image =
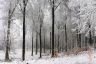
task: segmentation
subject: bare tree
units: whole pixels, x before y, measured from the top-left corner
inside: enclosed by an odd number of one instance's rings
[[[25,21],[26,13],[26,8],[28,0],[23,0],[23,38],[22,51],[22,59],[24,62],[25,58],[25,31],[26,33],[25,28],[25,23],[26,19]]]
[[[55,4],[55,0],[49,0],[51,7],[52,19],[52,57],[54,57],[54,28],[55,16],[55,11],[59,6],[61,3],[61,1],[56,7]]]
[[[8,21],[7,25],[8,23],[7,28],[7,36],[6,47],[5,60],[5,61],[9,61],[9,55],[10,43],[9,45],[10,41],[10,30],[12,19],[14,12],[19,2],[19,0],[14,0],[16,1],[15,6],[11,5],[13,4],[11,0],[9,2],[8,17]]]
[[[38,12],[42,14],[39,15],[40,25],[40,34],[39,32],[40,40],[40,59],[42,57],[41,52],[42,54],[42,39],[41,32],[43,23],[43,19],[44,17],[42,9],[38,9],[41,11]]]

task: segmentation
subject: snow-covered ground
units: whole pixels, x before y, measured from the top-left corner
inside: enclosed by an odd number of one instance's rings
[[[96,57],[95,59],[96,55],[96,52],[93,53],[93,56],[92,61],[89,60],[88,56],[88,52],[83,52],[77,55],[71,55],[69,56],[63,54],[65,53],[61,53],[60,52],[59,57],[53,58],[51,58],[51,55],[45,54],[44,53],[41,59],[39,57],[39,52],[36,56],[34,52],[34,54],[33,58],[31,55],[31,51],[27,51],[26,54],[26,60],[25,61],[21,61],[21,55],[22,57],[21,50],[15,50],[13,51],[10,53],[10,58],[13,60],[10,62],[4,62],[4,51],[0,51],[0,64],[89,64],[89,62],[92,62],[91,64],[96,64]]]

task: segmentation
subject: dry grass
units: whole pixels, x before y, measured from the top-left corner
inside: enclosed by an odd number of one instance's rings
[[[92,64],[93,62],[94,54],[93,56],[93,51],[91,47],[85,47],[81,48],[75,48],[71,50],[67,50],[69,51],[65,52],[65,55],[69,55],[72,54],[76,55],[82,53],[80,52],[86,51],[86,52],[88,56],[88,64]]]
[[[69,55],[72,54],[76,55],[84,51],[87,51],[88,49],[88,47],[84,47],[80,48],[74,48],[70,50],[69,50],[66,52],[64,52],[65,55]]]

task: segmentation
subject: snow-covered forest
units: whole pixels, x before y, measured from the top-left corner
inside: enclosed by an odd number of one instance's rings
[[[0,64],[96,64],[96,21],[96,0],[0,0]]]

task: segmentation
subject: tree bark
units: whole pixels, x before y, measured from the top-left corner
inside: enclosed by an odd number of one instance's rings
[[[54,0],[52,2],[52,57],[54,57],[54,22],[55,18],[54,13],[55,15],[54,10],[55,12],[54,7]]]
[[[31,55],[33,56],[33,31],[32,34],[32,51]]]
[[[45,34],[44,36],[44,54],[45,52]]]
[[[91,45],[93,45],[92,40],[91,30],[91,26],[89,22],[89,31],[90,29],[89,34],[89,45],[93,46]]]
[[[52,43],[51,38],[51,31],[50,34],[50,54],[51,52],[51,41]]]
[[[37,56],[38,48],[38,35],[36,31],[36,54]]]
[[[5,57],[5,61],[9,61],[9,48],[10,36],[10,28],[11,20],[10,22],[11,16],[10,15],[11,11],[9,9],[8,15],[9,13],[8,23],[7,36],[6,49]]]
[[[27,1],[23,0],[23,38],[22,51],[22,59],[24,62],[25,58],[25,19],[26,7],[26,2]]]
[[[68,47],[67,46],[67,32],[66,23],[65,25],[65,36],[66,48],[65,50],[66,52]]]
[[[40,59],[42,56],[42,41],[41,30],[41,23],[40,26],[40,35],[39,33],[40,37]]]

